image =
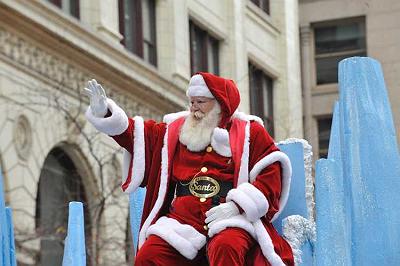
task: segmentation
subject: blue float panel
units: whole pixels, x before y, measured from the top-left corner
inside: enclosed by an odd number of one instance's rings
[[[84,221],[83,204],[80,202],[70,202],[69,205],[68,230],[64,248],[63,266],[85,266],[86,264],[85,234],[84,229]]]
[[[146,189],[144,188],[139,187],[137,190],[129,195],[130,207],[130,220],[132,237],[134,249],[135,254],[137,249],[139,231],[140,227],[143,209],[144,199],[145,199]]]

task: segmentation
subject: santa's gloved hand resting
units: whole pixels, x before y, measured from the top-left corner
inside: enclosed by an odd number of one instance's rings
[[[238,215],[240,212],[236,204],[232,201],[224,203],[212,208],[208,211],[205,213],[207,218],[205,219],[205,223],[207,223],[208,227],[212,227],[215,223],[228,218]]]
[[[105,92],[105,91],[101,85],[97,83],[98,82],[94,79],[93,79],[89,81],[88,82],[87,88],[84,88],[84,92],[89,96],[90,100],[90,107],[89,107],[94,117],[103,117],[107,114],[108,110],[107,105],[107,98]]]

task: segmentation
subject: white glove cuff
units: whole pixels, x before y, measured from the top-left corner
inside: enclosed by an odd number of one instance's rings
[[[107,106],[111,113],[111,117],[95,117],[92,112],[90,105],[85,114],[89,122],[99,131],[111,136],[119,135],[123,133],[127,129],[129,124],[127,115],[125,113],[113,100],[107,98]]]

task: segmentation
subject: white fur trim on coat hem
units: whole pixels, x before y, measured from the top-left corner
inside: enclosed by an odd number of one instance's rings
[[[275,220],[280,214],[283,210],[287,202],[289,194],[291,181],[292,171],[290,160],[288,156],[284,153],[280,151],[275,151],[266,156],[256,163],[253,168],[250,172],[250,182],[253,182],[260,173],[264,169],[268,166],[276,162],[280,162],[282,170],[282,187],[280,199],[279,204],[279,211],[275,214],[271,220],[271,222]]]
[[[270,236],[266,230],[263,224],[260,219],[253,223],[256,235],[257,240],[261,248],[263,254],[271,265],[274,266],[285,266],[285,265],[280,256],[275,252],[271,237]]]
[[[85,115],[87,119],[97,130],[110,136],[114,136],[122,134],[128,127],[129,123],[128,122],[128,118],[124,111],[111,99],[107,98],[107,106],[111,113],[111,117],[98,117],[94,116],[89,105]]]
[[[151,225],[147,231],[146,236],[147,237],[151,235],[156,235],[164,240],[178,251],[182,255],[187,258],[191,260],[195,258],[198,252],[206,243],[206,237],[200,233],[191,226],[186,224],[182,224],[172,218],[164,217],[160,217],[155,224]]]
[[[255,231],[254,227],[251,222],[249,222],[243,214],[240,214],[214,223],[209,227],[208,234],[209,237],[213,237],[215,235],[219,233],[227,228],[231,228],[233,227],[240,228],[246,231],[255,239],[256,239]]]
[[[242,214],[214,223],[209,229],[208,234],[210,238],[221,232],[227,228],[240,228],[244,230],[250,234],[258,243],[264,256],[267,260],[272,266],[283,266],[285,265],[279,255],[275,251],[271,238],[260,219],[252,223],[248,221],[246,217]]]
[[[249,221],[253,222],[264,216],[267,212],[269,208],[269,204],[268,201],[263,193],[253,185],[249,183],[243,183],[236,188],[229,191],[225,201],[233,201],[239,205],[243,210],[245,215]]]
[[[131,178],[130,183],[124,192],[129,193],[135,191],[139,187],[142,182],[144,178],[145,168],[145,151],[144,128],[144,122],[142,117],[137,116],[132,119],[136,122],[134,123],[133,142],[133,160],[132,165]],[[129,168],[131,162],[132,156],[128,151],[124,150],[123,169],[123,180],[122,184],[124,184],[128,178]]]

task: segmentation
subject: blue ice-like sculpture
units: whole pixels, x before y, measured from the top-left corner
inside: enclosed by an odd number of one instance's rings
[[[146,192],[146,189],[144,188],[139,187],[136,191],[129,194],[130,208],[129,212],[130,214],[130,221],[132,237],[133,244],[134,250],[134,254],[135,254],[137,250],[138,238],[141,221],[143,209],[144,200]]]
[[[308,210],[306,198],[306,186],[304,145],[309,145],[304,140],[290,139],[277,146],[277,147],[288,156],[291,162],[292,168],[292,176],[289,197],[285,208],[277,219],[273,223],[279,234],[284,235],[291,245],[294,253],[296,265],[301,266],[301,265],[308,266],[313,265],[313,243],[315,239],[314,224],[313,218]],[[312,155],[310,150],[309,159],[311,160]],[[287,231],[285,232],[282,227],[284,225]]]
[[[1,251],[0,258],[0,266],[16,266],[15,245],[11,209],[5,206],[4,196],[3,181],[3,177],[0,170],[0,253]]]
[[[381,67],[377,61],[370,58],[355,57],[342,60],[339,65],[339,86],[340,92],[339,103],[335,106],[328,159],[318,161],[316,167],[316,189],[317,239],[315,253],[317,266],[344,265],[400,265],[400,212],[396,206],[400,200],[400,160],[395,131]]]
[[[69,205],[68,230],[66,239],[65,240],[64,253],[62,266],[85,266],[86,264],[85,236],[84,227],[84,223],[83,204],[80,202],[70,202]]]

